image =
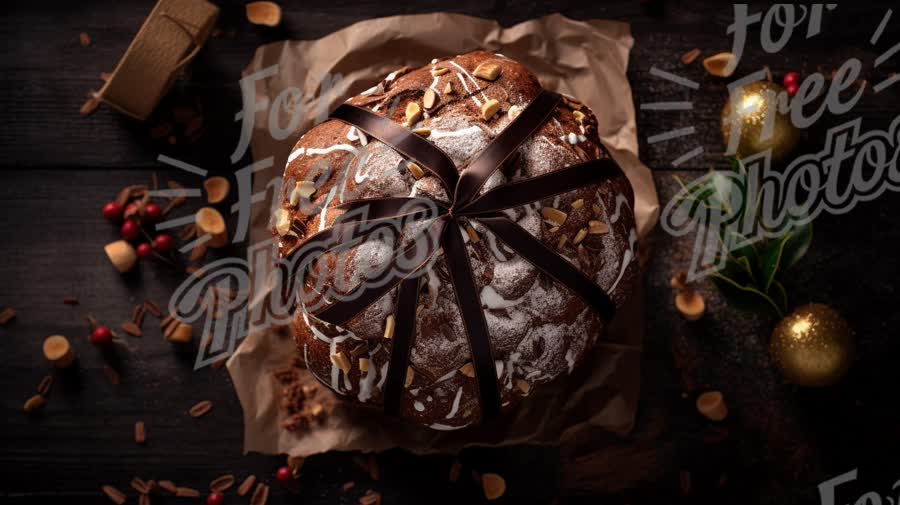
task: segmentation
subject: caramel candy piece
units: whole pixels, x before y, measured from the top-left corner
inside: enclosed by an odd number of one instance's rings
[[[724,420],[728,414],[728,410],[721,392],[716,391],[702,393],[697,399],[696,404],[698,410],[704,417],[717,422]]]
[[[129,271],[135,266],[137,259],[136,251],[131,244],[124,240],[119,240],[106,245],[104,249],[110,261],[119,273],[124,273]]]
[[[75,353],[66,337],[59,335],[54,335],[46,338],[43,344],[43,353],[46,359],[59,368],[65,368],[71,365],[75,358]]]

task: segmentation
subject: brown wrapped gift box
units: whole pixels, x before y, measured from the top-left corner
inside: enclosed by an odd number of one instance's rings
[[[638,161],[635,117],[626,71],[632,39],[626,24],[593,20],[580,23],[555,14],[504,29],[492,21],[452,14],[439,13],[385,18],[363,21],[318,40],[275,43],[259,48],[244,76],[278,65],[274,75],[256,83],[256,100],[272,104],[281,91],[293,87],[302,92],[301,122],[292,136],[278,141],[268,131],[268,109],[257,111],[250,144],[256,161],[273,155],[273,167],[254,176],[254,192],[262,191],[271,179],[280,176],[292,146],[303,132],[312,127],[322,111],[328,111],[348,97],[375,84],[388,73],[404,65],[421,66],[436,57],[459,54],[478,48],[499,52],[530,67],[546,88],[573,95],[593,109],[600,120],[599,135],[632,183],[635,193],[635,211],[639,235],[644,238],[655,224],[659,204],[649,170]],[[323,425],[310,432],[289,432],[280,427],[283,416],[278,407],[280,390],[271,374],[287,365],[294,353],[293,340],[274,331],[252,332],[242,343],[227,364],[245,413],[245,451],[307,455],[333,450],[377,451],[400,446],[416,453],[453,452],[467,445],[561,444],[627,434],[632,427],[639,394],[643,312],[641,289],[637,286],[631,305],[621,308],[609,331],[580,369],[550,385],[536,390],[516,412],[492,426],[447,433],[400,424],[372,413],[347,406],[336,411]],[[269,240],[267,206],[255,206],[250,237],[254,242]],[[321,80],[339,73],[343,79],[326,79],[334,86],[320,89]],[[251,300],[261,300],[266,293],[251,293]]]

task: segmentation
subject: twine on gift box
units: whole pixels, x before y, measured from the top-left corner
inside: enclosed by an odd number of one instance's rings
[[[202,48],[213,26],[219,10],[204,0],[160,0],[143,24],[109,79],[93,97],[139,120],[147,119],[171,87],[175,79],[196,56]],[[181,32],[189,36],[186,40],[182,37]]]

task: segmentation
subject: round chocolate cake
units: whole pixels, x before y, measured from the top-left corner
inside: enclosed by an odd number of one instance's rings
[[[461,223],[474,282],[488,332],[502,410],[513,408],[536,387],[572,372],[600,337],[607,322],[580,297],[517,253],[475,219]],[[419,69],[403,68],[391,73],[382,82],[345,102],[384,117],[424,138],[449,156],[460,172],[543,92],[537,78],[522,65],[502,55],[481,51],[439,60]],[[293,255],[312,236],[332,226],[353,201],[391,197],[425,197],[439,201],[450,200],[440,179],[391,147],[346,122],[330,118],[307,132],[293,148],[286,167],[280,204],[271,221],[281,257]],[[625,176],[618,171],[612,176],[549,198],[504,210],[503,214],[591,279],[617,307],[626,302],[638,274],[632,190]],[[399,416],[439,430],[453,430],[479,423],[483,413],[464,320],[443,249],[439,249],[419,280],[420,291],[399,410]],[[302,302],[296,306],[292,328],[300,360],[317,379],[339,395],[376,408],[383,407],[396,326],[397,289],[393,289],[340,326],[321,321]],[[595,113],[573,98],[564,96],[549,116],[486,181],[479,194],[507,185],[610,156],[599,140]],[[322,256],[313,269],[319,277],[350,292],[389,259],[399,246],[375,236],[349,246],[340,254]]]

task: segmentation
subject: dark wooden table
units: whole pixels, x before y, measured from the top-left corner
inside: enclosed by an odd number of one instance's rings
[[[148,182],[152,170],[162,178],[179,176],[155,161],[160,152],[225,174],[233,169],[228,158],[238,134],[239,74],[259,44],[286,38],[317,38],[361,19],[392,14],[446,10],[497,19],[506,25],[556,11],[577,19],[604,18],[630,21],[636,41],[629,70],[636,104],[665,100],[692,100],[693,110],[678,112],[637,111],[642,159],[653,169],[663,203],[675,193],[674,174],[690,178],[725,164],[718,123],[726,88],[722,82],[704,75],[701,65],[681,66],[679,55],[696,46],[707,54],[731,48],[726,29],[734,15],[727,4],[688,2],[539,3],[514,1],[426,0],[412,3],[304,1],[285,7],[285,23],[275,31],[248,26],[239,3],[223,4],[221,36],[210,40],[173,96],[203,105],[207,133],[197,142],[172,144],[151,138],[148,128],[105,108],[86,119],[77,114],[88,90],[99,87],[99,73],[111,70],[151,7],[151,3],[108,0],[92,2],[14,2],[0,22],[4,49],[0,67],[0,145],[0,305],[15,307],[18,317],[0,330],[3,423],[0,492],[6,503],[104,503],[99,486],[107,482],[125,490],[133,476],[171,480],[201,489],[218,474],[256,474],[270,481],[282,458],[242,454],[241,410],[224,369],[192,371],[193,356],[177,353],[152,330],[142,339],[128,338],[132,350],[103,357],[87,341],[86,313],[114,326],[130,317],[131,306],[145,299],[165,301],[183,276],[160,265],[145,265],[124,280],[103,259],[102,246],[117,234],[100,216],[100,206],[126,184]],[[641,403],[635,433],[602,452],[593,452],[587,440],[582,453],[562,457],[556,450],[528,448],[466,450],[461,457],[467,468],[504,474],[510,487],[504,503],[818,503],[818,483],[858,467],[859,480],[841,487],[838,503],[853,503],[866,491],[896,497],[891,487],[900,476],[900,415],[897,398],[900,313],[896,310],[900,199],[890,192],[844,215],[819,217],[812,249],[787,283],[793,305],[815,300],[837,307],[854,326],[860,355],[848,377],[827,390],[801,390],[785,383],[767,355],[772,322],[729,309],[711,287],[703,285],[710,313],[700,322],[687,323],[674,311],[667,279],[686,266],[691,244],[657,231],[652,238],[655,253],[646,278],[647,332]],[[457,486],[446,483],[451,456],[417,457],[394,450],[379,456],[382,480],[372,483],[345,453],[312,457],[304,467],[299,496],[274,487],[271,503],[353,503],[367,487],[383,492],[385,503],[478,503],[481,491],[466,477]],[[829,73],[849,57],[858,57],[872,81],[898,69],[898,56],[873,70],[874,59],[900,40],[900,20],[893,16],[877,46],[868,42],[890,1],[840,6],[825,17],[823,35],[810,40],[796,39],[780,54],[765,54],[753,29],[742,69],[769,66],[778,77],[788,70]],[[870,88],[852,114],[864,117],[865,127],[886,127],[898,111],[899,85],[876,96]],[[41,341],[50,334],[68,335],[81,358],[75,372],[53,373],[40,355]],[[706,154],[672,170],[672,162],[688,144],[676,141],[647,144],[647,136],[691,124]],[[694,397],[706,388],[723,390],[733,414],[715,429],[694,411]],[[21,406],[47,372],[57,377],[43,413],[27,416]],[[696,92],[650,75],[652,66],[680,73],[702,84]],[[203,398],[214,401],[214,412],[199,421],[186,416],[187,408]],[[123,373],[122,384],[113,387],[101,371],[110,358]],[[149,442],[143,447],[133,443],[132,426],[139,419],[147,423]],[[691,474],[690,496],[682,496],[681,474]],[[340,493],[341,483],[357,481],[356,492]],[[78,44],[81,31],[92,36],[90,48]],[[63,305],[64,296],[79,297],[78,306]],[[232,494],[226,503],[246,503]]]

